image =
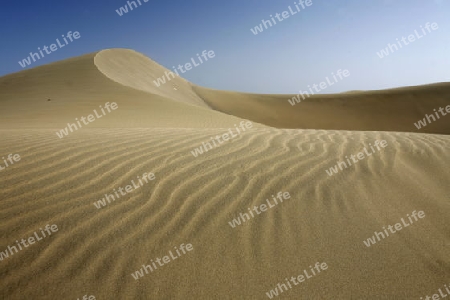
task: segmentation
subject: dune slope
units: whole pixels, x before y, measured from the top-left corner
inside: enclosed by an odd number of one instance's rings
[[[153,77],[149,74],[147,79],[143,78],[142,69],[138,65],[143,59],[141,54],[131,50],[115,49],[86,55],[42,66],[5,76],[0,78],[0,128],[49,128],[60,129],[66,126],[68,122],[73,123],[82,116],[86,117],[96,109],[100,112],[99,107],[107,102],[116,102],[119,108],[111,114],[98,119],[85,127],[102,128],[108,127],[129,128],[182,127],[203,128],[231,127],[242,119],[211,110],[201,99],[192,92],[190,85],[181,83],[182,79],[178,79],[179,89],[175,90],[167,84],[159,88],[150,81]],[[148,74],[159,72],[162,67],[148,59]],[[129,62],[129,68],[137,72],[133,82],[129,75],[131,71],[127,69],[122,70],[124,60]],[[138,82],[147,80],[147,85]]]
[[[414,124],[425,117],[425,114],[434,114],[434,109],[444,108],[450,104],[450,83],[440,83],[440,84],[428,85],[387,90],[348,93],[342,94],[314,95],[310,97],[294,95],[268,95],[250,94],[227,91],[220,91],[194,86],[194,90],[214,109],[226,113],[278,128],[292,128],[342,130],[378,131],[393,131],[450,134],[450,120],[443,117],[417,130]],[[293,106],[288,101],[297,96],[301,101]]]

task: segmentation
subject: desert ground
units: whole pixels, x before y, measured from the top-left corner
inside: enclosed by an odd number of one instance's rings
[[[318,262],[327,264],[327,269],[271,297],[277,299],[419,299],[450,286],[450,168],[450,116],[444,117],[419,130],[413,124],[435,109],[450,105],[450,82],[378,91],[367,91],[313,96],[293,106],[286,100],[296,95],[265,95],[215,90],[194,85],[180,76],[158,87],[152,82],[169,70],[144,55],[129,49],[109,49],[3,76],[0,80],[0,165],[7,168],[0,171],[0,254],[36,233],[41,239],[0,260],[0,299],[76,299],[91,295],[98,299],[268,299],[270,291],[311,269]],[[115,102],[118,108],[61,138],[55,133],[108,102]],[[93,203],[151,171],[156,178],[99,209]],[[289,192],[290,198],[234,227],[229,223],[251,207],[259,206],[280,192]],[[377,140],[386,142],[388,146],[331,176],[325,171],[348,157],[374,145]],[[407,220],[415,212],[424,212],[424,217],[368,247],[364,242],[385,227]],[[178,247],[185,244],[193,247],[136,280],[132,274]],[[194,149],[231,130],[235,137],[197,156],[191,154]],[[41,231],[48,224],[58,227],[43,239]],[[20,160],[9,164],[8,154],[20,154]],[[251,128],[236,134],[239,124],[251,124]]]

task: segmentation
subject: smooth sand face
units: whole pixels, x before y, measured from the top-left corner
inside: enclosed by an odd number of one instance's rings
[[[80,299],[85,295],[93,295],[98,299],[268,299],[267,292],[318,262],[326,262],[328,269],[279,295],[276,299],[419,299],[449,285],[449,185],[450,139],[448,135],[396,132],[379,132],[273,128],[263,125],[263,120],[281,120],[284,112],[280,104],[269,106],[278,96],[248,96],[247,100],[256,107],[251,112],[249,103],[239,107],[232,103],[244,94],[224,98],[224,92],[202,91],[188,83],[179,87],[180,95],[152,89],[151,85],[133,79],[130,71],[114,73],[108,62],[117,61],[118,66],[140,60],[133,51],[119,49],[88,55],[6,76],[0,79],[0,157],[19,152],[21,160],[0,172],[0,252],[48,224],[58,225],[58,231],[0,262],[0,299]],[[250,111],[260,123],[210,151],[194,157],[191,151],[238,124]],[[83,116],[108,101],[118,102],[117,110],[61,139],[54,133],[78,117]],[[147,172],[154,172],[156,179],[97,210],[93,203]],[[424,211],[426,217],[368,247],[363,242],[385,226],[397,223],[413,211]],[[252,207],[263,204],[279,191],[290,193],[290,198],[233,229],[228,223]],[[325,171],[376,141],[385,139],[387,147],[332,176]],[[192,250],[137,280],[131,274],[184,243],[193,245]],[[160,72],[156,64],[148,71],[154,78]],[[385,123],[397,125],[385,115]]]
[[[202,107],[208,107],[204,101],[193,91],[189,82],[172,72],[173,78],[170,71],[150,59],[142,54],[128,49],[115,49],[102,51],[96,55],[94,60],[95,64],[102,73],[112,80],[123,85],[139,90],[169,98],[181,102]],[[165,84],[158,80],[158,78],[164,79]]]

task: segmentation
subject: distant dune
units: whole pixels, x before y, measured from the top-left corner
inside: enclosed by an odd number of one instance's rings
[[[20,153],[21,160],[0,171],[0,299],[80,299],[86,294],[102,299],[269,299],[267,293],[319,262],[327,262],[327,270],[272,297],[280,299],[418,299],[449,283],[450,273],[449,172],[450,154],[450,119],[441,118],[418,131],[414,124],[435,109],[450,104],[450,83],[387,90],[314,96],[291,107],[287,100],[296,95],[263,95],[215,90],[197,86],[179,77],[157,88],[153,82],[168,70],[140,53],[126,49],[109,49],[0,77],[0,158],[12,153]],[[60,139],[55,133],[82,116],[86,116],[107,102],[117,102],[118,109]],[[364,242],[386,226],[395,224],[414,211],[424,211],[426,217],[367,248]],[[137,280],[131,274],[184,243],[193,245],[193,250]],[[93,204],[147,172],[154,172],[156,179],[101,208]],[[233,228],[229,222],[280,192],[289,192],[291,198]],[[326,170],[373,145],[376,140],[385,140],[388,146],[329,177]],[[58,232],[11,255],[7,248],[48,224],[58,226]],[[195,157],[192,151],[248,121],[252,123],[252,128]]]
[[[397,89],[351,93],[313,95],[292,106],[287,100],[297,95],[267,95],[249,94],[225,91],[220,91],[194,86],[194,90],[214,109],[233,115],[278,128],[324,129],[331,130],[392,131],[415,132],[419,131],[413,124],[419,120],[424,118],[426,114],[433,114],[433,110],[450,105],[450,83],[439,84]],[[420,132],[445,134],[450,134],[450,121],[443,120],[438,122],[434,122],[421,129]]]
[[[349,91],[342,92],[342,94],[348,93],[346,94],[353,93],[360,93],[365,91],[362,90],[353,90]]]

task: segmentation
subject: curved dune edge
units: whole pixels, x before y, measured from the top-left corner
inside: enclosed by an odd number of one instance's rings
[[[265,299],[265,293],[288,277],[301,274],[302,270],[318,261],[327,263],[329,270],[282,294],[285,299],[415,299],[444,284],[449,272],[447,221],[450,210],[448,202],[450,171],[443,166],[450,161],[450,137],[436,135],[305,130],[283,130],[266,128],[254,130],[197,158],[189,152],[213,135],[222,133],[222,129],[92,129],[67,139],[63,149],[57,140],[49,138],[50,130],[20,131],[1,131],[3,153],[25,148],[21,162],[2,175],[0,210],[2,222],[0,250],[46,224],[58,224],[58,233],[1,262],[0,299],[75,299],[87,293],[101,299],[206,299],[256,299]],[[331,177],[324,171],[349,154],[357,152],[377,139],[387,140],[388,148]],[[427,214],[424,219],[368,248],[362,243],[377,230],[396,222],[414,210],[422,210]],[[129,274],[182,243],[192,243],[193,251],[136,281]],[[154,172],[157,179],[101,209],[94,208],[93,202],[115,189],[124,185],[145,172]],[[227,222],[280,191],[289,191],[291,198],[234,229]]]
[[[130,49],[107,49],[99,52],[94,56],[94,63],[99,71],[112,80],[123,85],[139,90],[169,98],[178,101],[185,103],[202,107],[209,107],[192,89],[188,81],[178,76],[169,81],[165,76],[170,71],[165,68],[141,53],[135,51]],[[157,78],[164,78],[165,83],[161,83]],[[161,86],[157,86],[158,82]]]

